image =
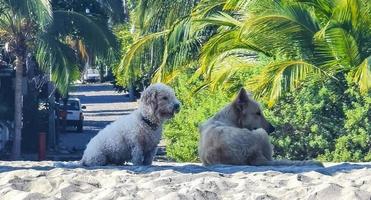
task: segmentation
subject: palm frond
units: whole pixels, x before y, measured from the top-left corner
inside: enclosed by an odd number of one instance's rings
[[[226,2],[226,0],[201,0],[193,10],[191,16],[195,19],[202,19],[206,17],[214,14],[222,10]]]
[[[349,68],[354,67],[360,65],[361,61],[360,53],[358,47],[357,43],[354,37],[348,33],[343,29],[339,28],[332,28],[334,29],[327,30],[325,37],[326,41],[330,48],[326,50],[330,50],[328,51],[322,51],[321,53],[329,54],[331,55],[332,54],[335,59],[341,64],[345,67],[349,69]]]
[[[214,14],[206,18],[198,20],[195,20],[195,22],[200,22],[209,23],[213,25],[221,26],[236,27],[240,27],[244,24],[226,13],[222,12],[218,12],[217,14]]]
[[[61,42],[57,39],[47,34],[43,34],[38,37],[36,52],[36,59],[42,69],[47,73],[52,72],[52,79],[55,83],[57,88],[64,94],[68,91],[68,87],[70,82],[70,75],[72,71],[76,68],[76,59],[75,52],[68,45]]]
[[[221,62],[221,60],[229,56],[234,55],[238,55],[241,57],[247,57],[254,58],[257,53],[270,54],[260,47],[254,43],[256,42],[250,38],[245,38],[243,39],[239,38],[240,34],[239,29],[235,30],[231,30],[225,31],[212,37],[203,47],[200,57],[200,68],[199,72],[206,75],[206,77],[210,77],[210,72],[212,71],[215,64]]]
[[[54,11],[54,18],[53,22],[49,28],[48,33],[58,37],[63,36],[68,36],[72,34],[79,39],[84,42],[85,45],[93,55],[97,55],[103,58],[109,58],[114,56],[114,52],[117,52],[118,46],[116,39],[114,35],[110,29],[105,25],[101,24],[82,14],[76,12],[70,11]]]
[[[278,98],[282,95],[284,91],[293,91],[299,86],[301,82],[311,74],[322,74],[321,70],[315,66],[309,63],[300,60],[298,61],[292,60],[294,61],[276,61],[271,63],[264,67],[262,71],[258,76],[254,77],[246,82],[247,87],[253,92],[255,96],[260,97],[269,97],[269,104],[273,105]]]
[[[361,93],[366,94],[370,91],[371,87],[371,57],[370,57],[366,59],[363,62],[351,72],[352,80],[355,84],[359,86]]]
[[[8,36],[13,32],[12,27],[14,22],[13,21],[11,17],[8,13],[1,13],[0,16],[0,28],[1,34],[4,36],[2,37]],[[1,38],[3,39],[5,38]]]
[[[145,36],[139,39],[132,44],[127,52],[123,57],[120,62],[118,68],[117,68],[120,73],[124,75],[128,75],[135,71],[135,68],[139,68],[138,67],[134,65],[134,63],[135,57],[139,55],[141,50],[147,46],[152,44],[150,43],[160,38],[164,38],[169,32],[167,29],[166,31],[154,33]],[[130,76],[127,78],[131,79],[135,77]]]
[[[212,72],[210,72],[210,78],[209,85],[212,90],[214,90],[221,87],[225,88],[229,88],[234,82],[232,81],[234,76],[237,72],[241,72],[252,69],[252,68],[257,66],[257,64],[254,60],[250,59],[242,58],[233,54],[225,57],[221,56],[222,58],[216,62],[215,66],[213,68]]]
[[[360,7],[362,3],[358,0],[337,0],[335,9],[333,9],[332,18],[334,20],[338,23],[340,23],[344,28],[347,27],[351,28],[350,27],[358,24]]]
[[[192,24],[190,17],[187,17],[180,20],[174,24],[168,35],[165,40],[165,48],[163,53],[162,62],[156,71],[153,78],[157,81],[163,81],[174,74],[181,69],[187,66],[187,67],[194,66],[189,63],[195,63],[202,44],[205,38],[201,30],[194,30]]]
[[[316,32],[320,30],[319,25],[314,16],[304,7],[297,4],[285,6],[275,2],[274,8],[266,12],[262,15],[253,16],[245,20],[245,24],[241,29],[241,38],[254,38],[256,45],[263,49],[270,49],[274,50],[274,53],[277,53],[295,56],[298,55],[298,51],[305,52],[302,50],[313,48],[313,39]],[[304,56],[311,56],[310,53]]]
[[[17,17],[25,18],[34,19],[37,23],[41,25],[41,27],[46,27],[52,20],[52,10],[50,2],[50,0],[26,0],[22,1],[16,0],[7,0],[2,2],[12,12],[12,15],[20,15]]]
[[[227,0],[225,4],[223,9],[226,10],[247,10],[248,6],[250,5],[252,0]]]
[[[298,2],[303,3],[301,4],[312,6],[315,8],[315,12],[319,13],[321,16],[326,17],[324,18],[328,20],[332,17],[333,11],[334,6],[335,8],[336,2],[337,1],[320,0],[298,0]]]

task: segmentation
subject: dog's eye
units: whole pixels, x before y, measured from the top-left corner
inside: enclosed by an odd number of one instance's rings
[[[164,100],[168,100],[168,98],[169,97],[165,96],[161,98]]]

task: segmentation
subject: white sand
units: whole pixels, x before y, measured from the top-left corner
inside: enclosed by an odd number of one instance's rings
[[[72,162],[10,162],[0,161],[0,200],[43,199],[75,199],[79,200],[106,199],[166,199],[170,200],[183,199],[235,199],[322,199],[326,200],[359,199],[371,200],[371,163],[354,163],[326,164],[327,168],[311,167],[262,167],[240,166],[222,166],[204,167],[197,164],[162,163],[158,162],[149,167],[121,166],[111,166],[95,168],[83,168]]]

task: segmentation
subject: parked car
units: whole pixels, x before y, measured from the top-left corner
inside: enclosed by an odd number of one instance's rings
[[[65,110],[64,106],[64,102],[60,102],[60,109],[59,118],[61,121],[63,126],[72,126],[76,127],[78,132],[83,132],[83,122],[84,120],[83,109],[86,109],[86,106],[82,106],[79,98],[68,98],[66,108]],[[64,122],[67,124],[63,124]]]
[[[86,82],[96,82],[100,81],[100,75],[98,70],[96,69],[94,69],[90,68],[86,70],[83,77],[83,81]]]

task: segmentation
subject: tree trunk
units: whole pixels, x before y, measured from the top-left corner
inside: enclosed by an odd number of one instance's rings
[[[135,101],[136,97],[135,96],[135,91],[133,83],[131,82],[129,86],[129,97],[130,101]]]
[[[50,77],[50,80],[48,84],[49,103],[49,107],[48,128],[48,145],[49,149],[55,149],[56,147],[56,140],[55,121],[55,92],[54,94],[55,89]],[[49,75],[51,78],[51,73]]]
[[[21,148],[22,126],[23,102],[23,69],[24,59],[22,56],[16,55],[16,59],[15,62],[16,66],[15,87],[15,96],[14,123],[15,123],[14,130],[14,137],[12,149],[12,153],[11,157],[14,161],[20,159],[21,152]]]

